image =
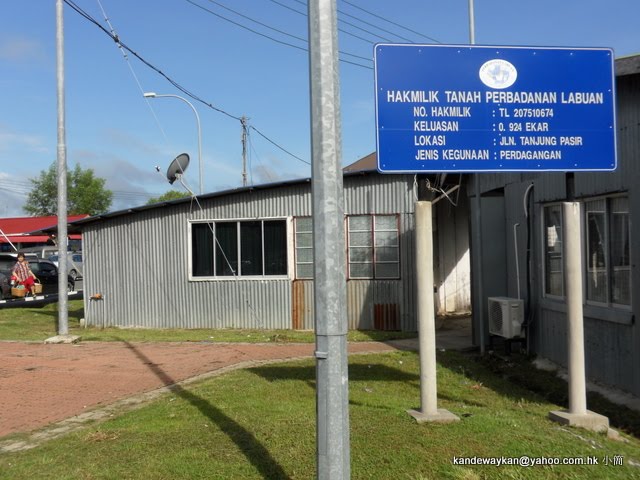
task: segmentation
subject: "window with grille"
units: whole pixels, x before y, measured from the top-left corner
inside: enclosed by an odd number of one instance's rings
[[[313,242],[312,217],[297,217],[294,223],[295,227],[295,246],[296,278],[301,279],[312,279],[314,271],[313,260]]]
[[[363,278],[380,279],[396,279],[400,277],[399,234],[398,219],[397,215],[353,215],[347,217],[348,253],[348,278],[353,279]]]

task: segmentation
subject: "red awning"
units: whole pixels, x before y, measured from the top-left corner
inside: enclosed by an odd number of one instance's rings
[[[31,243],[44,243],[50,240],[50,237],[45,235],[30,235],[18,236],[6,235],[12,243],[24,243],[22,244]],[[81,234],[72,234],[67,237],[72,240],[81,240]],[[8,243],[4,236],[0,235],[0,243]]]

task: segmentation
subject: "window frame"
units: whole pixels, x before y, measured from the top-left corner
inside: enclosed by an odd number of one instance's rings
[[[632,236],[631,232],[630,199],[628,192],[585,197],[578,199],[581,207],[581,239],[583,275],[583,305],[592,307],[631,311],[633,303],[633,277],[632,272],[633,258],[633,251],[631,247]],[[626,225],[628,257],[628,266],[618,267],[628,269],[629,273],[629,304],[614,303],[612,294],[613,284],[613,275],[617,268],[613,266],[613,253],[611,240],[612,232],[612,201],[619,198],[626,198]],[[589,276],[591,272],[589,264],[590,247],[589,230],[589,215],[588,204],[597,202],[604,201],[604,267],[606,282],[606,301],[593,300],[589,298]],[[542,273],[542,297],[551,300],[566,300],[566,291],[564,265],[564,244],[560,250],[560,259],[562,278],[562,295],[547,293],[548,273],[548,253],[546,222],[546,209],[560,206],[560,229],[563,233],[564,223],[562,202],[549,202],[541,205],[540,216],[541,231]],[[566,239],[562,238],[561,243]]]
[[[347,280],[398,280],[402,279],[401,264],[400,217],[396,212],[395,214],[353,214],[345,215],[346,255]],[[371,241],[371,262],[351,262],[351,248],[366,248],[366,246],[351,246],[351,233],[363,233],[366,232],[370,233]],[[376,246],[376,232],[395,232],[396,245],[388,245]],[[371,226],[370,230],[350,230],[350,221],[355,217],[370,217],[371,221]],[[397,261],[381,261],[377,260],[377,248],[395,248],[397,251]],[[376,217],[393,217],[395,220],[395,230],[376,229]],[[352,264],[371,264],[372,276],[352,276]],[[393,264],[397,265],[397,276],[380,276],[377,271],[377,265]]]
[[[297,216],[293,218],[293,243],[294,263],[294,278],[300,280],[314,280],[314,262],[313,260],[314,256],[313,233],[313,221],[312,216]],[[307,235],[311,234],[311,239],[310,246],[299,246],[298,241],[298,233]],[[299,250],[311,251],[311,262],[299,262]],[[298,221],[301,219],[309,220],[311,224],[309,231],[298,231]],[[298,265],[311,265],[311,270],[312,272],[310,276],[303,275],[299,275]]]
[[[290,217],[275,216],[277,217],[249,218],[223,218],[188,220],[188,275],[189,281],[223,281],[246,280],[276,280],[289,279],[291,275],[291,262],[290,243],[291,234]],[[242,258],[241,223],[260,222],[261,240],[261,246],[262,274],[242,275],[242,265],[236,265],[236,271],[230,275],[217,275],[217,250],[219,245],[216,239],[216,225],[235,223],[235,242],[237,250],[237,256],[236,263],[240,263]],[[265,222],[280,221],[284,222],[285,231],[284,248],[284,255],[286,266],[284,274],[270,275],[265,274],[265,260],[267,256],[265,252]],[[212,225],[213,243],[212,247],[213,265],[213,275],[194,275],[193,261],[194,261],[193,227],[200,224]]]
[[[564,220],[562,206],[561,202],[544,203],[541,207],[541,226],[542,264],[542,289],[543,297],[546,298],[558,300],[562,300],[566,297],[565,292],[566,288],[565,284],[564,265],[564,238],[561,236],[561,244],[559,256],[560,260],[561,286],[561,294],[549,293],[547,291],[548,284],[547,275],[548,266],[547,257],[549,253],[547,241],[548,237],[546,218],[546,208],[560,207],[560,232],[563,233],[564,225]]]
[[[632,258],[631,237],[630,204],[629,192],[621,193],[581,198],[581,202],[583,206],[582,224],[584,235],[583,255],[584,285],[584,304],[593,306],[618,309],[623,310],[631,310],[633,298],[633,288],[631,284],[633,280],[631,268],[633,264]],[[615,270],[612,259],[611,227],[611,221],[613,213],[611,206],[613,199],[624,198],[627,200],[627,209],[626,213],[627,217],[628,264],[629,280],[630,284],[629,293],[629,304],[615,303],[612,297],[613,281],[613,274]],[[588,236],[589,228],[587,204],[597,202],[604,201],[604,235],[605,239],[604,252],[604,261],[605,265],[604,269],[606,278],[606,301],[593,300],[589,298],[589,276],[590,272],[589,261],[589,241]]]

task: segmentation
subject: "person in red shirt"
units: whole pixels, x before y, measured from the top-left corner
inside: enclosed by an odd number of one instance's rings
[[[24,253],[20,252],[18,254],[18,260],[12,271],[12,275],[17,279],[18,283],[24,286],[34,297],[36,296],[35,289],[35,282],[36,278],[30,268],[29,263],[25,258]]]

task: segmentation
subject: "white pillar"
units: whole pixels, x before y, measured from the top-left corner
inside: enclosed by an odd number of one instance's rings
[[[552,411],[549,416],[552,420],[565,424],[598,431],[607,431],[609,424],[608,418],[587,410],[586,401],[586,387],[583,306],[583,296],[582,281],[583,277],[582,258],[582,246],[580,230],[580,202],[564,202],[563,207],[563,256],[565,289],[567,309],[567,327],[569,411]]]
[[[415,205],[416,264],[416,280],[418,292],[418,321],[420,365],[420,386],[421,406],[420,410],[407,410],[419,423],[426,422],[452,422],[460,419],[446,410],[437,408],[437,391],[435,321],[433,262],[432,203],[427,201],[418,201]]]

